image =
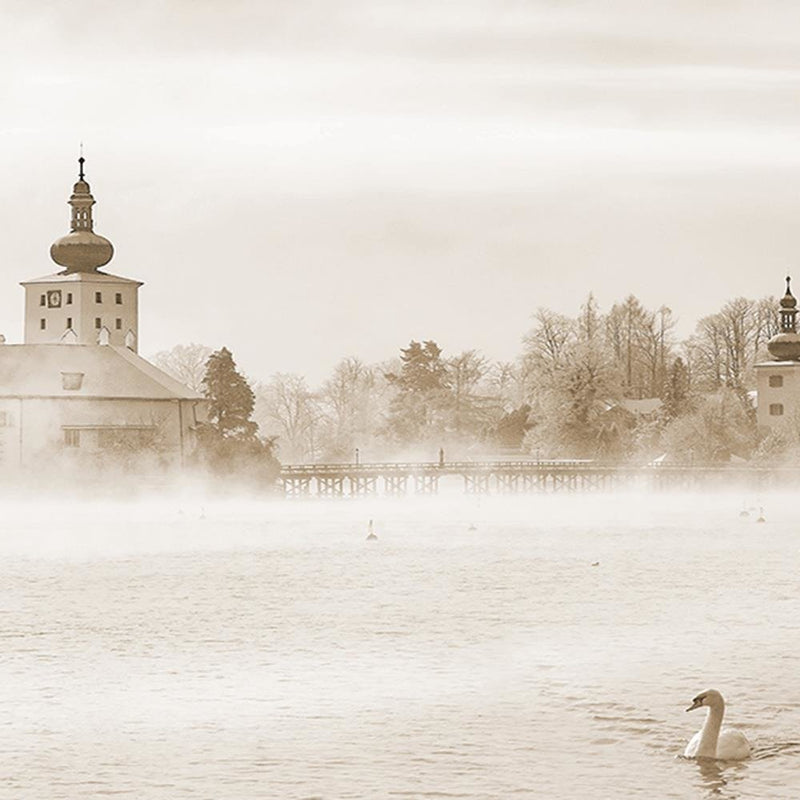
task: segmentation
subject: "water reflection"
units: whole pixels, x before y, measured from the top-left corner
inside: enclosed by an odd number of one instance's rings
[[[712,797],[723,796],[729,798],[735,798],[739,796],[731,785],[739,782],[745,777],[748,767],[746,762],[729,762],[706,758],[696,758],[695,762],[699,772],[702,785],[706,790],[707,796]]]

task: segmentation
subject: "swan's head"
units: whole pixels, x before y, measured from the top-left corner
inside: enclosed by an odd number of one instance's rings
[[[721,694],[716,690],[713,689],[702,692],[693,698],[692,705],[685,710],[690,711],[702,706],[713,707],[724,707],[724,700]]]

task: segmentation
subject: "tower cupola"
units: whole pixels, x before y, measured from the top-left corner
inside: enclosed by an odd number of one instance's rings
[[[797,323],[796,318],[798,311],[796,298],[792,295],[790,287],[791,278],[787,275],[786,282],[786,291],[780,302],[779,314],[780,332],[769,340],[767,346],[768,350],[775,360],[786,361],[800,361],[800,336],[797,332]]]
[[[79,159],[79,173],[78,180],[74,185],[72,194],[68,202],[72,209],[70,233],[56,240],[50,248],[51,259],[65,268],[64,273],[83,272],[96,272],[98,268],[108,263],[113,256],[113,246],[109,240],[93,232],[92,206],[96,204],[84,175],[84,159],[82,155]]]

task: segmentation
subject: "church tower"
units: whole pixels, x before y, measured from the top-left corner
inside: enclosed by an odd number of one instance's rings
[[[138,289],[143,283],[99,271],[113,258],[114,250],[110,241],[94,232],[92,210],[95,202],[84,174],[84,157],[79,157],[79,174],[68,203],[71,207],[71,231],[51,244],[50,253],[52,260],[64,269],[59,272],[23,282],[25,290],[25,344],[57,343],[125,346],[136,353],[138,344]]]
[[[757,421],[759,428],[766,431],[779,428],[783,425],[796,425],[800,417],[800,335],[797,331],[797,301],[790,289],[791,278],[787,276],[785,293],[780,301],[779,312],[780,332],[771,338],[766,346],[773,360],[755,365],[757,385]]]

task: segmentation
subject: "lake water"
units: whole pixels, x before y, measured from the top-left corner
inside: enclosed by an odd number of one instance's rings
[[[470,499],[460,495],[425,499],[295,502],[207,502],[188,499],[129,504],[6,503],[0,536],[0,797],[12,799],[103,798],[365,798],[783,798],[800,798],[800,521],[790,497],[587,495]],[[717,687],[729,701],[725,721],[744,729],[755,746],[755,757],[741,764],[698,763],[678,757],[706,711],[684,712],[695,693]],[[764,507],[766,523],[739,516],[743,504]],[[374,518],[378,542],[365,542],[368,518]]]

